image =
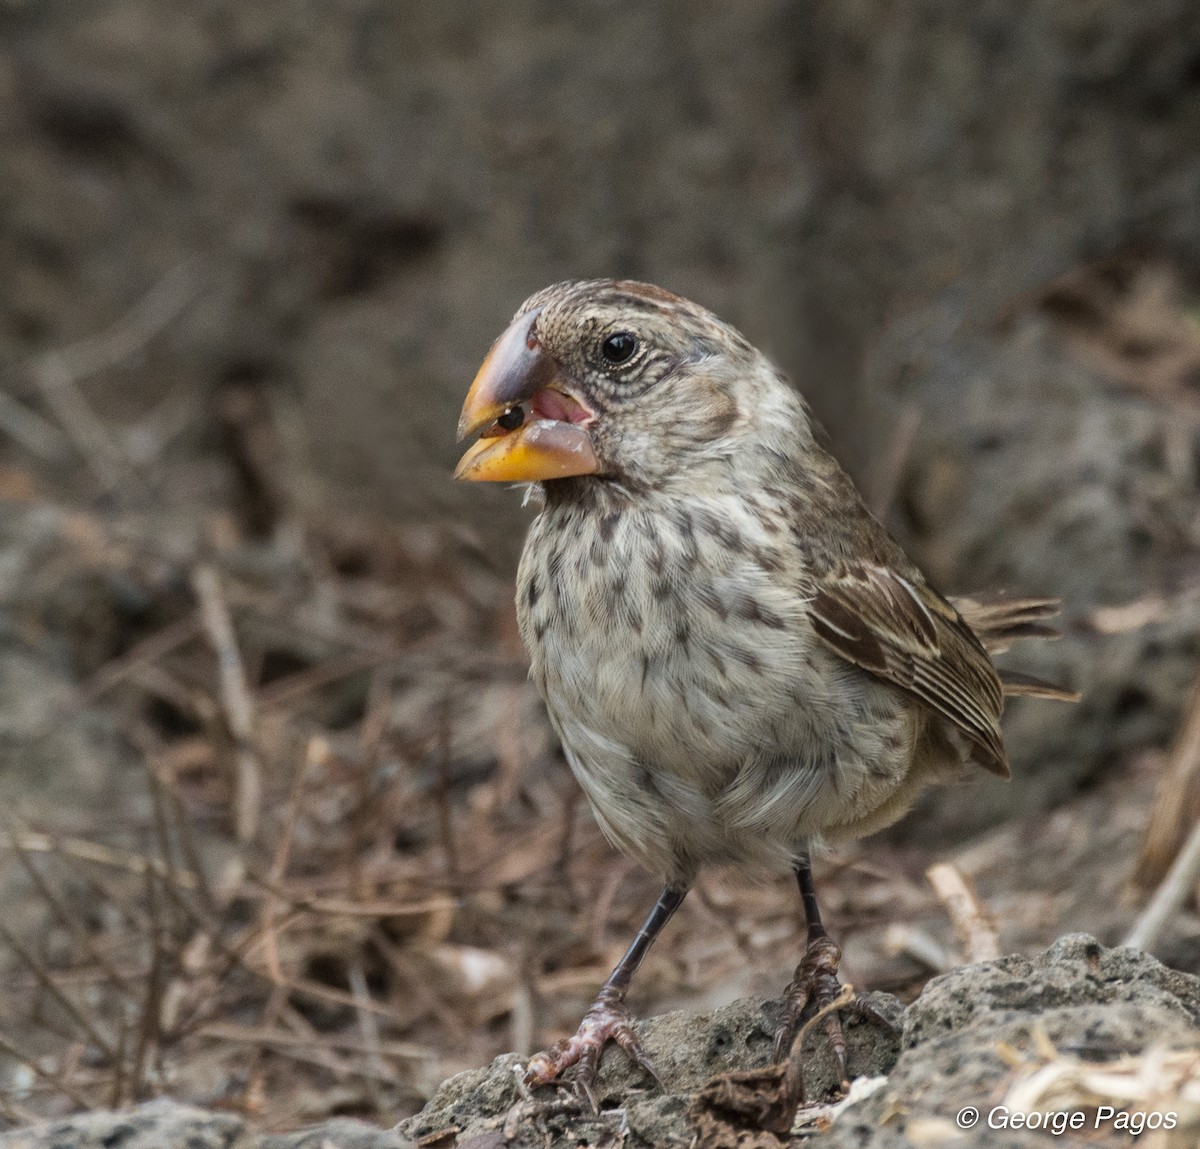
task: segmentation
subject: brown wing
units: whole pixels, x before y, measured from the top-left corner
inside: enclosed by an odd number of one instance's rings
[[[854,561],[837,568],[819,580],[811,605],[813,626],[819,637],[841,656],[908,693],[954,725],[978,747],[980,765],[1005,778],[1009,770],[999,724],[1003,703],[1002,683],[983,646],[953,606],[922,581],[906,578],[882,566]]]

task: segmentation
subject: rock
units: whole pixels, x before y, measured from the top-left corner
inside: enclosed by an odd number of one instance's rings
[[[998,1052],[1005,1045],[1033,1057],[1038,1033],[1064,1053],[1095,1062],[1169,1043],[1200,1046],[1200,979],[1169,969],[1141,951],[1106,949],[1087,935],[1070,935],[1035,957],[1010,956],[991,963],[962,967],[933,980],[902,1016],[902,1052],[884,1031],[852,1021],[847,1028],[853,1074],[869,1079],[886,1073],[868,1096],[837,1109],[831,1127],[805,1144],[862,1149],[904,1149],[938,1138],[957,1147],[1044,1145],[1045,1132],[1009,1129],[1002,1136],[986,1124],[968,1133],[954,1123],[959,1111],[972,1104],[985,1112],[998,1103],[1014,1078],[1014,1069]],[[639,1031],[661,1070],[667,1092],[654,1091],[618,1051],[606,1055],[596,1087],[602,1113],[592,1116],[551,1101],[541,1115],[521,1103],[516,1081],[521,1059],[506,1054],[487,1068],[459,1075],[445,1083],[421,1113],[398,1127],[413,1139],[456,1127],[458,1147],[497,1145],[602,1144],[623,1129],[626,1145],[688,1144],[697,1132],[696,1093],[714,1076],[738,1086],[740,1077],[768,1086],[767,1060],[778,1002],[745,1000],[704,1016],[674,1013],[640,1023]],[[700,1130],[700,1145],[778,1146],[776,1134],[709,1122]],[[811,1096],[819,1096],[832,1080],[822,1043],[814,1040],[806,1068]],[[883,995],[869,995],[870,1002],[891,1018],[899,1015],[898,1002]]]
[[[412,1143],[397,1134],[357,1120],[334,1119],[311,1128],[288,1134],[256,1135],[242,1119],[230,1114],[217,1114],[162,1099],[141,1105],[129,1112],[97,1112],[0,1135],[2,1149],[413,1149]]]
[[[1046,1131],[1006,1130],[1001,1133],[987,1123],[990,1110],[1001,1102],[1015,1075],[1011,1063],[1000,1055],[1004,1047],[1032,1058],[1044,1038],[1065,1054],[1098,1063],[1166,1044],[1200,1045],[1200,979],[1167,968],[1141,951],[1105,948],[1087,935],[1068,935],[1034,958],[1010,956],[991,963],[962,967],[932,980],[904,1016],[904,1050],[884,1086],[863,1102],[843,1110],[830,1133],[813,1143],[831,1149],[884,1149],[921,1144],[940,1129],[954,1146],[1045,1146]],[[967,1136],[956,1123],[958,1113],[972,1105],[982,1113],[979,1125]]]
[[[704,5],[701,19],[676,19],[662,6],[632,6],[619,17],[587,0],[562,0],[552,18],[517,0],[470,6],[349,4],[302,14],[277,1],[182,12],[167,0],[123,0],[109,5],[9,6],[0,20],[0,181],[7,210],[0,240],[0,359],[9,362],[105,330],[173,269],[191,273],[176,319],[156,338],[153,358],[88,382],[90,396],[114,416],[143,414],[169,385],[199,397],[242,381],[297,400],[322,477],[347,501],[423,518],[433,507],[475,521],[497,551],[510,552],[520,507],[505,491],[457,490],[448,477],[457,404],[486,347],[527,293],[564,276],[619,273],[657,280],[709,304],[774,352],[813,398],[851,460],[865,470],[887,425],[872,417],[862,364],[876,356],[884,327],[947,289],[963,322],[990,318],[1006,300],[1136,236],[1193,252],[1200,243],[1200,172],[1195,163],[1194,47],[1200,27],[1195,7],[1172,0],[1074,5],[1038,0],[1017,11],[931,1],[792,4],[779,0]]]
[[[5,1149],[251,1149],[251,1142],[244,1121],[235,1115],[213,1113],[161,1099],[143,1105],[129,1112],[93,1112],[0,1135],[0,1145]]]
[[[1086,1012],[1091,1020],[1108,1016],[1097,1006],[1131,1007],[1155,1015],[1165,1034],[1200,1030],[1200,979],[1167,967],[1140,951],[1127,948],[1106,949],[1086,934],[1068,935],[1034,958],[1014,954],[989,963],[960,967],[932,980],[905,1013],[903,1042],[906,1050],[972,1027],[994,1027],[1026,1022],[1033,1013],[1044,1023],[1048,1017],[1068,1017],[1067,1030]]]
[[[938,416],[919,420],[898,494],[892,527],[938,587],[958,592],[1001,591],[1051,595],[1063,599],[1062,641],[1020,644],[1000,663],[1078,688],[1083,698],[1076,706],[1017,699],[1006,711],[1004,729],[1013,764],[1012,784],[980,778],[965,787],[938,787],[894,833],[927,841],[959,841],[1008,817],[1049,809],[1137,750],[1167,744],[1178,722],[1200,650],[1200,588],[1180,593],[1178,572],[1194,567],[1200,552],[1200,472],[1184,461],[1200,454],[1200,423],[1180,418],[1177,408],[1115,384],[1078,361],[1044,317],[1027,315],[1002,334],[941,334],[932,313],[904,347],[900,338],[879,360],[878,371],[907,381],[895,389],[894,401]],[[1163,601],[1143,625],[1102,631],[1092,624],[1094,609],[1158,596]]]
[[[606,1052],[594,1087],[601,1115],[583,1116],[571,1109],[545,1116],[544,1124],[554,1138],[605,1138],[623,1124],[628,1130],[628,1144],[652,1146],[690,1140],[688,1111],[695,1092],[715,1076],[768,1067],[780,1002],[763,999],[742,999],[706,1015],[677,1011],[637,1023],[637,1029],[665,1085],[665,1093],[655,1089],[652,1081],[613,1046]],[[453,1126],[459,1128],[460,1145],[504,1126],[505,1120],[531,1138],[538,1120],[523,1119],[517,1082],[524,1062],[512,1054],[499,1057],[489,1068],[460,1074],[446,1082],[421,1112],[399,1128],[416,1140]],[[886,1072],[899,1052],[898,1036],[852,1015],[847,1020],[848,1060],[852,1074],[873,1076]],[[809,1034],[805,1081],[811,1096],[825,1096],[835,1084],[832,1058],[817,1034]],[[886,994],[864,995],[882,1015],[899,1025],[901,1003]]]
[[[295,1133],[264,1136],[256,1138],[248,1149],[413,1149],[412,1143],[398,1134],[358,1120],[337,1118]]]
[[[826,1149],[909,1149],[936,1144],[1034,1149],[1045,1144],[1046,1131],[997,1127],[1022,1063],[1037,1067],[1051,1056],[1105,1067],[1120,1056],[1173,1048],[1200,1052],[1200,979],[1168,968],[1140,951],[1104,948],[1091,937],[1070,934],[1036,957],[1013,956],[952,971],[933,980],[906,1011],[889,995],[867,994],[867,1001],[897,1027],[894,1032],[854,1017],[847,1018],[849,1065],[858,1082],[844,1103],[801,1109],[795,1129],[807,1133],[803,1143]],[[757,1107],[769,1118],[779,1075],[767,1064],[780,1003],[747,998],[705,1015],[676,1012],[639,1023],[638,1030],[662,1075],[666,1091],[660,1091],[616,1049],[607,1052],[595,1087],[600,1113],[582,1112],[569,1095],[545,1091],[533,1105],[517,1087],[523,1060],[512,1054],[446,1081],[421,1112],[389,1132],[358,1121],[338,1119],[293,1134],[255,1135],[241,1119],[159,1101],[125,1113],[97,1113],[11,1132],[0,1137],[2,1149],[384,1149],[404,1149],[416,1142],[444,1149],[493,1149],[621,1143],[637,1147],[696,1144],[703,1149],[779,1149],[789,1131],[756,1126],[745,1117]],[[804,1063],[809,1098],[826,1097],[834,1084],[830,1059],[820,1040],[811,1040]],[[1195,1143],[1200,1130],[1200,1107],[1167,1097],[1155,1101],[1159,1113],[1175,1105],[1179,1140],[1159,1143],[1172,1149]],[[974,1106],[979,1123],[966,1129],[958,1115]],[[1056,1144],[1083,1145],[1068,1132]]]
[[[1073,5],[1033,0],[1020,11],[930,1],[791,4],[780,0],[706,6],[702,20],[674,20],[653,6],[611,14],[589,0],[562,0],[549,21],[518,0],[471,6],[349,4],[300,15],[277,0],[183,12],[167,0],[117,0],[102,6],[9,5],[0,17],[0,181],[6,209],[0,240],[0,356],[21,399],[33,400],[32,357],[109,329],[158,283],[178,304],[148,353],[82,380],[89,402],[115,426],[139,420],[168,393],[198,411],[178,450],[212,459],[222,391],[251,387],[290,431],[287,472],[313,501],[475,525],[496,568],[510,574],[527,516],[512,491],[452,483],[453,429],[465,388],[487,347],[528,292],[567,275],[624,274],[653,279],[710,305],[775,355],[830,425],[840,454],[869,488],[897,424],[886,407],[899,390],[920,421],[902,497],[925,521],[899,524],[905,540],[948,589],[1011,588],[1063,595],[1075,615],[1158,586],[1172,568],[1160,545],[1196,494],[1194,474],[1170,474],[1149,404],[1114,392],[1022,325],[998,332],[994,321],[1015,300],[1076,267],[1140,241],[1175,253],[1185,268],[1200,256],[1200,173],[1192,144],[1200,129],[1194,91],[1200,8],[1173,0]],[[915,835],[955,838],[1014,812],[1051,807],[1132,744],[1164,740],[1182,705],[1181,667],[1197,650],[1193,602],[1160,624],[1166,635],[1071,641],[1051,656],[1088,694],[1071,718],[1044,704],[1016,707],[1008,728],[1020,785],[986,783],[905,823]]]

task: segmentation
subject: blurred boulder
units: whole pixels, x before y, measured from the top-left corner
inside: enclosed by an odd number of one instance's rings
[[[947,800],[942,828],[964,832],[1013,808],[1054,802],[1132,745],[1164,738],[1175,721],[1196,639],[1195,610],[1171,597],[1195,557],[1195,423],[1115,385],[1104,365],[1082,366],[1039,309],[1019,306],[1040,285],[1138,243],[1193,277],[1200,265],[1200,7],[1184,1],[954,5],[943,0],[716,4],[499,1],[446,5],[347,0],[311,9],[211,0],[181,9],[162,0],[106,0],[86,5],[7,4],[0,16],[0,368],[16,398],[42,405],[31,356],[74,347],[85,398],[116,426],[183,409],[182,450],[220,452],[221,399],[257,390],[280,431],[289,488],[302,508],[330,504],[473,523],[498,567],[512,566],[526,515],[511,492],[451,483],[456,408],[487,346],[528,292],[561,277],[617,273],[654,280],[714,307],[787,367],[829,424],[840,453],[880,506],[894,494],[892,525],[947,590],[1010,588],[1064,595],[1072,632],[1065,644],[1028,657],[1073,679],[1087,698],[1073,713],[1038,703],[1015,708],[1008,732],[1023,784]],[[1087,613],[1140,598],[1148,587],[1168,603],[1149,631],[1095,638]],[[908,418],[916,427],[906,451],[896,438]]]
[[[1078,706],[1019,698],[1006,711],[1005,732],[1015,766],[1012,783],[980,778],[926,795],[917,818],[901,825],[897,832],[963,838],[1011,813],[1048,808],[1146,745],[1168,744],[1200,658],[1200,405],[1186,394],[1159,396],[1126,385],[1082,359],[1059,325],[1037,312],[1020,317],[1008,330],[892,349],[895,384],[885,395],[896,411],[915,413],[890,517],[893,527],[936,584],[955,591],[1047,594],[1063,599],[1062,641],[1021,644],[999,662],[1081,691]],[[1200,332],[1194,364],[1200,370]]]

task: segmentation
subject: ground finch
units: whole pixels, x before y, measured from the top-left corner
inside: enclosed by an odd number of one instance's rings
[[[705,864],[797,873],[807,923],[809,948],[792,984],[778,1047],[783,1052],[803,1007],[836,997],[839,952],[820,923],[808,860],[813,842],[865,835],[900,818],[926,784],[958,777],[971,764],[1006,777],[1009,771],[999,725],[1005,694],[1067,695],[1031,678],[997,672],[988,654],[1013,638],[1045,633],[1053,602],[953,603],[935,591],[865,507],[852,482],[825,448],[804,400],[745,338],[703,308],[651,285],[600,279],[558,284],[528,299],[484,362],[463,406],[459,437],[483,431],[458,464],[459,479],[533,482],[545,502],[527,537],[518,577],[517,610],[534,677],[568,760],[603,830],[619,848],[662,877],[665,891],[574,1035],[531,1061],[527,1081],[546,1084],[572,1064],[586,1092],[606,1041],[614,1040],[650,1071],[623,1000],[634,970]],[[844,1041],[833,1012],[828,1032],[844,1076]]]

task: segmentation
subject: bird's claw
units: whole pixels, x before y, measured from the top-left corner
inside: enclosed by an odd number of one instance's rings
[[[774,1044],[774,1061],[778,1063],[789,1057],[800,1026],[801,1017],[810,1002],[824,1015],[821,1020],[835,1063],[840,1085],[843,1091],[849,1088],[846,1058],[846,1041],[839,1016],[839,1009],[850,1009],[869,1020],[890,1030],[892,1024],[867,1003],[856,997],[839,1002],[845,991],[837,976],[841,955],[840,947],[829,937],[824,936],[812,940],[795,973],[794,978],[785,991],[784,1018],[776,1032]]]
[[[561,1074],[572,1065],[576,1067],[573,1083],[576,1091],[594,1113],[599,1109],[593,1086],[605,1046],[611,1041],[620,1046],[632,1061],[651,1076],[661,1087],[662,1083],[657,1071],[633,1027],[633,1019],[620,994],[602,992],[584,1016],[575,1034],[556,1043],[551,1049],[534,1055],[529,1061],[523,1082],[528,1087],[556,1084]]]

